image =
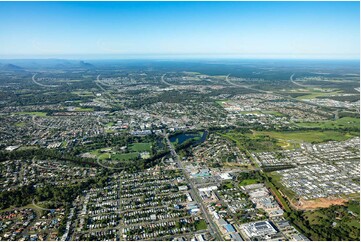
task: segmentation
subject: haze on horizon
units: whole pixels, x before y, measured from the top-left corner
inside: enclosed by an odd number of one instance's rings
[[[203,57],[284,58],[359,59],[360,51],[360,9],[359,2],[0,2],[0,58],[80,58],[159,57]]]

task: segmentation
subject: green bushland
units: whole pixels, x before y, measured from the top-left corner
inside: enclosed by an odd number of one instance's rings
[[[304,232],[306,236],[313,240],[343,241],[345,240],[360,241],[360,218],[359,214],[360,208],[359,200],[355,200],[353,201],[349,201],[345,206],[337,205],[325,208],[307,211],[294,211],[290,213],[289,218],[292,222]]]
[[[232,131],[225,134],[219,134],[235,142],[239,149],[245,151],[247,150],[252,151],[271,151],[278,150],[281,148],[277,143],[277,139],[267,135],[262,135],[254,136],[249,133],[244,133],[236,132]]]

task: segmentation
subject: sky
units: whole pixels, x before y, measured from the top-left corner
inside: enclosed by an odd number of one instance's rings
[[[38,57],[55,58],[67,57],[118,58],[129,56],[194,56],[264,58],[306,58],[339,59],[358,59],[360,54],[360,2],[0,2],[0,58],[34,58]]]

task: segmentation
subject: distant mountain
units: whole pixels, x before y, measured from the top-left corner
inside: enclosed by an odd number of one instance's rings
[[[88,68],[86,69],[91,69],[95,67],[95,66],[89,63],[82,61],[79,62],[79,63],[81,67]]]
[[[25,70],[21,67],[13,64],[6,64],[2,66],[0,68],[2,71],[23,71]]]
[[[54,59],[11,59],[1,60],[0,58],[0,70],[16,71],[25,70],[29,70],[34,71],[48,69],[62,69],[66,70],[77,69],[90,69],[95,68],[93,65],[85,61],[79,60]],[[17,65],[20,69],[16,68]]]

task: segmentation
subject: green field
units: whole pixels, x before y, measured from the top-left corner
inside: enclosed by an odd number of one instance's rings
[[[27,124],[24,122],[18,122],[14,124],[16,125],[14,126],[19,127],[23,127]]]
[[[360,126],[360,118],[344,117],[336,120],[331,120],[315,122],[310,122],[296,123],[297,126],[305,128],[318,128],[329,129],[348,128],[359,128]]]
[[[139,155],[139,153],[137,152],[130,152],[132,153],[117,154],[119,153],[113,154],[111,155],[111,159],[113,160],[117,160],[121,161],[126,160],[131,160],[136,159]]]
[[[259,183],[259,180],[257,179],[246,179],[244,180],[239,183],[239,186],[245,186],[253,184]]]
[[[357,133],[337,131],[323,131],[314,130],[310,131],[290,131],[284,132],[268,131],[254,131],[253,134],[254,137],[265,135],[269,136],[282,141],[287,141],[308,142],[312,142],[317,143],[329,141],[343,141],[358,135]]]
[[[196,230],[203,230],[207,229],[207,225],[205,221],[204,220],[200,220],[195,222]]]
[[[349,208],[347,209],[353,212],[353,213],[360,214],[360,204],[355,202],[353,203],[349,203],[347,208]]]
[[[30,146],[22,146],[18,148],[18,151],[29,150],[34,149],[38,149],[38,146],[34,146],[33,144],[33,146],[29,145]]]
[[[223,107],[223,102],[226,102],[230,100],[218,100],[214,102]]]
[[[95,110],[92,108],[85,108],[81,107],[77,107],[76,106],[75,111],[82,112],[91,112]]]
[[[116,151],[111,147],[106,147],[99,149],[94,150],[90,152],[92,154],[96,156],[101,160],[112,159],[110,160],[126,161],[133,160],[137,158],[138,158],[140,152],[145,152],[143,151],[151,152],[151,147],[152,143],[148,142],[150,143],[134,143],[130,145],[129,146],[129,153],[119,153]],[[107,149],[112,149],[110,150]]]
[[[151,143],[135,143],[131,145],[130,148],[132,150],[136,152],[146,151],[150,152],[151,150]]]
[[[106,124],[106,127],[110,127],[114,125],[114,122],[110,122]]]
[[[313,91],[311,92],[306,94],[306,95],[299,96],[295,99],[301,100],[308,99],[314,99],[320,97],[325,97],[339,94],[340,92],[341,91],[325,92],[317,91]]]
[[[277,144],[277,140],[272,137],[265,135],[258,135],[246,134],[238,132],[228,132],[230,133],[222,134],[220,132],[220,135],[233,141],[236,143],[240,150],[257,151],[270,151],[279,150],[281,147]]]
[[[45,112],[17,112],[13,114],[20,115],[25,115],[38,116],[43,117],[47,115],[47,113]]]
[[[103,153],[98,156],[99,160],[103,160],[108,159],[112,156],[108,153]]]

